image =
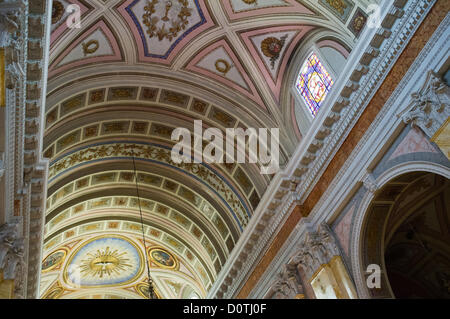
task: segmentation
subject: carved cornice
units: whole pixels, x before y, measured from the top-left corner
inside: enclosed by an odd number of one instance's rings
[[[256,265],[256,261],[273,238],[274,231],[280,227],[280,223],[286,216],[286,212],[291,209],[294,199],[301,202],[307,197],[351,129],[396,60],[413,35],[415,30],[426,15],[434,2],[430,0],[411,1],[405,8],[406,1],[395,1],[391,7],[386,9],[386,14],[382,22],[382,27],[371,34],[372,38],[366,42],[365,47],[358,48],[362,53],[356,57],[353,72],[349,72],[348,81],[341,89],[340,94],[336,94],[330,108],[322,119],[322,125],[312,132],[316,135],[312,138],[306,137],[295,153],[286,169],[293,173],[283,174],[270,197],[264,206],[259,207],[253,218],[260,219],[252,223],[260,225],[262,236],[258,238],[259,232],[255,235],[258,239],[253,243],[250,239],[234,249],[240,249],[235,258],[229,258],[229,264],[224,267],[223,272],[228,268],[228,273],[222,275],[210,291],[210,295],[217,298],[227,298],[233,297]],[[263,217],[271,216],[268,221],[263,222]],[[351,96],[352,104],[349,103]]]
[[[242,228],[247,226],[249,218],[249,209],[243,200],[238,196],[237,192],[210,168],[209,166],[192,163],[183,163],[177,164],[172,161],[170,150],[150,144],[138,143],[103,143],[105,144],[89,146],[73,152],[66,156],[55,160],[50,167],[49,172],[49,176],[52,184],[59,174],[64,173],[71,167],[94,160],[104,160],[109,158],[122,157],[135,157],[142,160],[150,160],[165,163],[177,168],[200,179],[213,190],[215,190],[226,202],[236,214]]]
[[[20,247],[15,247],[15,254],[21,255],[22,261],[17,267],[22,270],[15,277],[16,298],[36,298],[37,292],[40,264],[45,193],[43,197],[42,188],[35,185],[46,185],[47,163],[42,158],[41,152],[42,132],[41,125],[43,97],[45,88],[46,76],[44,71],[46,67],[46,50],[41,49],[47,45],[47,12],[46,8],[51,0],[35,0],[31,1],[17,0],[2,0],[0,4],[0,46],[5,47],[5,61],[7,66],[5,75],[6,97],[6,115],[5,158],[3,164],[5,183],[5,215],[6,223],[15,223],[22,242]]]
[[[367,156],[376,156],[380,147],[382,147],[381,141],[388,138],[394,131],[399,121],[396,115],[399,111],[397,106],[402,104],[401,99],[406,96],[405,92],[411,92],[410,88],[416,80],[417,74],[427,74],[423,70],[423,65],[429,65],[431,61],[441,60],[443,51],[445,52],[446,44],[444,35],[450,24],[450,17],[447,15],[429,40],[385,104],[377,117],[362,138],[328,187],[326,195],[321,197],[308,218],[302,218],[295,230],[290,235],[264,274],[264,278],[259,281],[248,297],[253,298],[262,296],[270,285],[266,280],[277,273],[281,263],[287,262],[290,251],[294,251],[293,242],[299,241],[305,229],[299,225],[311,223],[316,224],[322,220],[326,220],[335,214],[334,209],[346,198],[346,194],[351,193],[355,183],[367,183],[369,174],[367,170]],[[359,287],[365,287],[365,279],[358,275],[360,266],[358,254],[360,239],[356,237],[351,243],[351,265],[352,273],[358,292],[359,297],[367,297]],[[419,170],[426,166],[426,162],[409,163],[404,173]],[[364,218],[360,217],[354,221],[354,229],[361,229]],[[445,176],[445,168],[433,172]],[[383,185],[383,181],[377,179],[376,187]],[[397,172],[386,180],[402,174]],[[379,146],[374,149],[374,145]],[[362,212],[365,208],[360,208]]]

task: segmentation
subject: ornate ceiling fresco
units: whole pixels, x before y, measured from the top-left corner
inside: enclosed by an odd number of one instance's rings
[[[225,128],[280,128],[280,162],[286,164],[299,141],[297,124],[293,118],[287,74],[296,55],[308,51],[313,44],[316,48],[335,48],[345,59],[355,44],[366,5],[365,1],[225,0],[53,0],[51,45],[44,143],[45,156],[50,158],[41,293],[43,298],[144,298],[146,286],[145,255],[151,260],[151,272],[159,296],[163,298],[205,297],[247,225],[273,176],[260,174],[260,164],[175,164],[169,156],[174,143],[170,138],[174,127],[185,127],[192,131],[194,120],[203,120],[203,128],[216,127],[225,132]],[[65,9],[70,5],[78,5],[81,11],[80,28],[68,28],[66,21],[72,17]],[[136,185],[139,187],[147,252],[142,241]],[[133,157],[137,167],[137,175],[133,169]],[[74,276],[73,271],[80,271],[80,276]]]

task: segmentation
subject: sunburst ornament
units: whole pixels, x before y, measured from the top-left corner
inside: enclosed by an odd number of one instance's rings
[[[119,275],[123,272],[133,266],[129,262],[130,258],[126,258],[127,252],[120,252],[116,249],[111,251],[109,246],[105,250],[97,250],[96,254],[87,253],[88,259],[82,260],[81,269],[81,274],[85,273],[88,275],[101,278],[106,275],[111,276],[114,274]]]
[[[93,238],[84,243],[74,251],[64,269],[64,278],[65,282],[72,286],[79,287],[99,287],[124,285],[134,281],[144,271],[143,255],[140,247],[129,238],[118,235],[106,235]]]

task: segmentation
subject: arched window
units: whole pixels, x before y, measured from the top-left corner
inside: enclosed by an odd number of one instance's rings
[[[313,117],[315,117],[317,113],[333,84],[333,80],[315,53],[312,52],[305,61],[301,69],[296,83],[296,87]]]

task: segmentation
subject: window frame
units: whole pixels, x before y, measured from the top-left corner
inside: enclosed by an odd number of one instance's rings
[[[329,66],[328,62],[321,54],[318,48],[314,45],[311,49],[307,51],[307,54],[305,54],[301,64],[298,69],[297,74],[294,81],[293,87],[294,95],[297,101],[301,101],[302,108],[304,112],[308,114],[308,119],[310,119],[309,123],[311,123],[318,115],[328,97],[332,90],[335,84],[336,75],[333,69]],[[299,79],[304,65],[313,53],[318,59],[323,66],[325,70],[330,76],[333,83],[331,87],[327,93],[325,99],[320,103],[322,104],[318,109],[315,116],[311,111],[309,106],[302,95],[301,91],[297,87],[297,83]]]

